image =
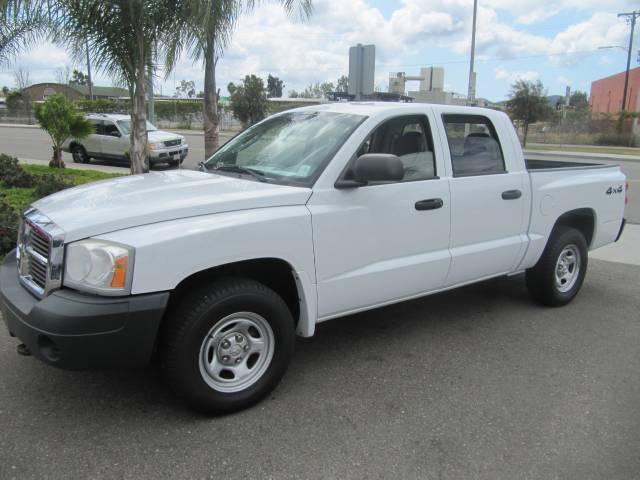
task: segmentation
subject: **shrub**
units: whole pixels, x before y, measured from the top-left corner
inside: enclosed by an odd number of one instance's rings
[[[596,145],[609,146],[618,146],[635,147],[639,145],[634,135],[630,134],[620,133],[602,133],[595,138],[594,142]]]
[[[78,100],[74,103],[80,111],[90,113],[121,113],[128,114],[130,111],[130,101],[103,99],[98,99],[94,100]]]
[[[4,154],[0,154],[0,181],[6,186],[12,188],[26,188],[33,187],[36,182],[36,178],[22,169],[19,164],[17,158]]]
[[[4,256],[16,246],[19,222],[19,218],[13,206],[6,202],[3,194],[0,192],[0,257]]]
[[[45,174],[40,176],[36,185],[35,194],[39,199],[57,192],[74,186],[74,184],[66,180],[61,175]]]

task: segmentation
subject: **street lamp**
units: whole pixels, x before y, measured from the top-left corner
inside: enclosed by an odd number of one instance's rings
[[[629,52],[628,51],[627,47],[622,46],[618,45],[610,45],[606,46],[599,46],[598,49],[611,49],[618,48],[624,50],[625,52]]]

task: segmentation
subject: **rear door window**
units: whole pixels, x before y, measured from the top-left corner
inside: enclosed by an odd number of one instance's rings
[[[98,135],[104,135],[104,122],[100,120],[95,120],[89,119],[90,122],[95,126],[95,130],[94,133]]]
[[[462,176],[481,175],[505,173],[505,166],[503,154],[495,128],[488,118],[480,115],[465,115],[450,114],[442,116],[444,123],[450,152],[453,171],[454,176]]]

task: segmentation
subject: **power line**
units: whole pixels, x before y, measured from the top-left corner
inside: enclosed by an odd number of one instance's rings
[[[629,75],[634,32],[636,23],[636,19],[640,16],[640,11],[635,11],[628,13],[619,13],[617,17],[624,17],[630,24],[630,34],[628,52],[625,76],[624,88],[621,112],[626,111],[627,107],[627,94],[629,79]]]

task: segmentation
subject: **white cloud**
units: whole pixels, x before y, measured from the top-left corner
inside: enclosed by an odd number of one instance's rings
[[[523,71],[509,71],[501,66],[494,69],[495,77],[498,80],[505,80],[511,83],[515,82],[517,80],[533,81],[538,80],[540,76],[539,72],[533,70]]]
[[[563,75],[559,75],[556,79],[558,83],[564,86],[571,86],[573,82],[568,78]]]
[[[516,23],[523,24],[530,24],[545,20],[561,13],[568,15],[576,11],[596,11],[602,9],[603,5],[602,0],[557,0],[552,3],[546,1],[542,6],[540,0],[485,0],[485,5],[493,9],[497,9],[507,11],[516,17]],[[612,12],[619,12],[628,10],[630,11],[637,7],[637,3],[629,0],[609,0],[606,4],[606,10]]]
[[[218,64],[217,82],[224,93],[228,81],[238,81],[247,74],[254,73],[265,78],[269,73],[278,76],[286,82],[285,90],[304,88],[307,84],[318,81],[334,81],[348,71],[348,48],[357,43],[374,43],[376,47],[376,85],[386,84],[389,71],[403,71],[415,69],[416,57],[427,66],[436,53],[449,53],[453,61],[465,61],[470,48],[472,0],[399,0],[396,9],[387,17],[367,0],[314,0],[315,12],[307,22],[301,22],[286,16],[277,2],[260,2],[253,14],[245,16],[240,20],[231,44]],[[537,0],[483,0],[478,10],[477,51],[478,63],[524,57],[516,73],[499,66],[494,73],[505,80],[519,74],[529,78],[546,64],[556,67],[570,66],[582,61],[587,54],[578,52],[597,49],[601,45],[624,44],[628,33],[628,26],[613,13],[601,13],[601,0],[562,0],[551,3]],[[34,81],[54,80],[55,70],[71,62],[70,56],[62,50],[44,43],[15,62],[17,66],[28,66]],[[525,26],[559,14],[571,18],[577,10],[591,16],[552,34],[532,34]],[[194,79],[198,89],[202,88],[203,73],[201,64],[184,57],[168,81],[159,78],[157,83],[163,85],[163,93],[171,93],[174,79]],[[612,0],[605,5],[609,12],[623,11],[633,5],[627,0]],[[98,74],[95,81],[104,84],[112,83]],[[12,67],[0,72],[0,79],[6,79]],[[516,19],[507,23],[504,18],[509,15]],[[548,80],[553,81],[558,71]]]

